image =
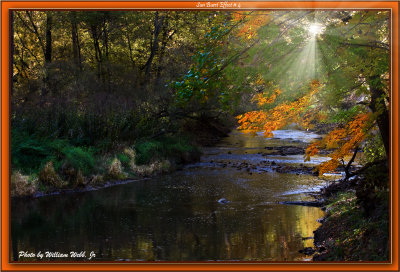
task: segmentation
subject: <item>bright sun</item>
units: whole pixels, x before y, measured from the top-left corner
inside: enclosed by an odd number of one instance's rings
[[[314,36],[323,32],[323,26],[321,24],[315,23],[313,23],[309,25],[308,30],[311,35]]]

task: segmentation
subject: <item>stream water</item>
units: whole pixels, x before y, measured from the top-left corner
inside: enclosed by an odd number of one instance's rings
[[[181,170],[174,173],[89,192],[45,197],[34,199],[14,199],[11,204],[11,228],[12,260],[35,261],[88,261],[91,252],[96,255],[90,261],[300,261],[310,259],[297,251],[313,244],[313,232],[320,224],[316,221],[324,215],[320,208],[280,204],[284,201],[314,200],[307,192],[318,190],[326,182],[313,175],[302,173],[278,173],[275,168],[283,164],[299,166],[304,164],[302,155],[269,155],[275,148],[284,146],[303,147],[318,135],[311,133],[292,130],[276,131],[274,138],[266,139],[258,135],[254,137],[234,131],[216,147],[206,148],[200,162],[186,166]],[[19,257],[20,250],[30,253],[46,252],[71,253],[84,251],[84,256],[57,258]],[[307,163],[314,166],[327,158],[320,156]]]

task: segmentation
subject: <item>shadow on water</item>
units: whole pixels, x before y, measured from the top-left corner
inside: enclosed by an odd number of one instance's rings
[[[229,168],[222,168],[217,165],[205,167],[201,165],[187,167],[173,174],[90,192],[12,201],[11,219],[12,237],[12,259],[17,260],[19,251],[35,252],[46,251],[66,253],[86,251],[86,257],[92,251],[97,255],[93,260],[105,260],[156,261],[160,260],[175,261],[239,260],[246,261],[283,261],[304,260],[304,256],[297,251],[312,244],[312,240],[301,238],[313,236],[313,231],[320,225],[316,220],[324,215],[319,208],[312,207],[281,205],[279,201],[310,200],[306,192],[319,187],[324,182],[313,176],[278,173],[247,172]],[[249,136],[235,132],[217,147],[208,150],[202,158],[202,162],[227,154],[231,147],[242,147],[241,151],[231,152],[239,160],[249,147],[244,144],[245,140],[253,141],[252,148],[264,148],[269,142],[261,137],[245,138]],[[89,258],[67,258],[71,261],[87,261]],[[36,261],[36,258],[19,258],[25,261]],[[287,140],[281,140],[279,145],[290,144]],[[219,203],[220,198],[225,198],[228,203]],[[47,258],[46,260],[67,260],[56,258]]]

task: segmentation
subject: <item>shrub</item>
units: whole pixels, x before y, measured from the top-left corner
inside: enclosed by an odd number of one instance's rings
[[[67,147],[62,150],[65,156],[64,163],[67,165],[72,167],[78,171],[80,170],[85,175],[86,175],[90,174],[93,170],[95,165],[95,161],[94,157],[92,153],[89,149],[85,149],[80,147]]]
[[[130,159],[131,160],[135,160],[136,154],[134,150],[130,148],[125,148],[124,150],[124,154],[126,154]]]
[[[126,178],[126,176],[124,172],[123,174],[121,162],[116,158],[114,158],[110,165],[108,169],[107,177],[115,180],[122,179]]]
[[[122,164],[125,168],[129,168],[131,160],[130,156],[124,153],[121,153],[117,154],[117,156],[118,159]]]
[[[74,185],[77,186],[84,186],[88,183],[84,176],[83,175],[81,171],[82,170],[78,170],[75,180]]]
[[[89,181],[90,184],[94,185],[99,184],[104,182],[104,177],[101,175],[95,175],[91,176],[91,177]]]
[[[14,127],[11,131],[11,164],[14,169],[18,169],[24,173],[31,173],[36,172],[42,167],[45,162],[49,161],[52,155],[51,144],[48,139],[42,139],[34,135],[30,135],[26,132],[19,129],[14,129]]]
[[[146,142],[140,142],[135,145],[136,153],[137,155],[135,159],[135,163],[139,165],[148,164],[153,160],[156,160],[163,153],[163,149],[162,144],[158,141],[148,141]]]
[[[30,180],[28,176],[22,175],[21,173],[17,171],[11,175],[11,196],[25,196],[32,195],[36,193],[38,189],[37,179]]]
[[[52,186],[56,188],[60,188],[66,185],[66,183],[62,181],[62,180],[55,170],[52,161],[48,161],[50,162],[46,163],[42,170],[39,173],[39,181],[46,185],[48,185]]]

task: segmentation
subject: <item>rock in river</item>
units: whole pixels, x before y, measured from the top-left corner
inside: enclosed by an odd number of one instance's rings
[[[226,200],[228,199],[222,198],[218,200],[218,203],[222,204],[226,204],[230,202],[231,201]]]

